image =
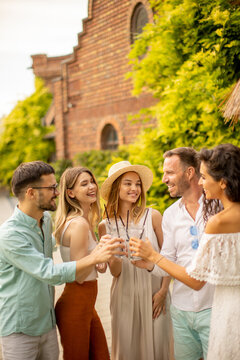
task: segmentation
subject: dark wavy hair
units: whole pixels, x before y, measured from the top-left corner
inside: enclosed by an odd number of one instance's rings
[[[235,202],[240,202],[240,148],[231,144],[227,143],[228,144],[222,144],[217,146],[212,149],[203,149],[199,151],[199,156],[200,161],[203,161],[207,168],[209,175],[212,176],[215,181],[220,181],[222,178],[226,183],[225,194],[230,201]],[[205,220],[211,215],[220,211],[222,207],[218,200],[204,200],[204,218]]]

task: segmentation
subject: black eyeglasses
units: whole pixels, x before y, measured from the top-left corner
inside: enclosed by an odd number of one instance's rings
[[[44,186],[40,187],[42,186],[30,187],[33,189],[48,189],[53,191],[54,194],[58,189],[58,184],[54,184],[56,185],[48,186]]]

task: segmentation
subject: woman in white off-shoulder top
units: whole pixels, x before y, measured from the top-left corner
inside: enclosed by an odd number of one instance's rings
[[[63,356],[64,360],[86,360],[90,359],[97,360],[109,360],[109,354],[106,340],[102,325],[95,309],[95,304],[97,293],[97,270],[103,272],[107,269],[105,264],[93,266],[87,266],[80,282],[67,283],[61,296],[58,300],[55,308],[57,324],[59,329],[63,351]],[[68,168],[62,175],[60,181],[60,189],[59,204],[56,216],[56,227],[55,236],[59,244],[63,261],[67,262],[80,259],[85,257],[93,251],[96,246],[96,238],[94,232],[94,227],[99,220],[99,192],[97,184],[93,174],[87,169],[82,167]]]
[[[207,360],[234,360],[239,358],[240,354],[240,242],[240,148],[231,144],[217,145],[213,150],[202,149],[200,153],[201,167],[200,166],[201,176],[200,182],[203,186],[206,199],[205,204],[205,215],[213,215],[208,221],[195,258],[192,265],[186,269],[168,260],[154,251],[149,242],[143,242],[134,239],[130,240],[131,250],[147,261],[136,264],[151,269],[153,263],[157,265],[172,276],[194,289],[199,290],[208,282],[215,285],[215,291],[212,312],[209,345]],[[220,200],[223,208],[213,216],[214,203],[213,199]]]

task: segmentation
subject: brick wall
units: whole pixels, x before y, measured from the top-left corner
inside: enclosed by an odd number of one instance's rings
[[[52,80],[56,77],[61,76],[61,65],[63,61],[71,59],[72,55],[73,54],[63,56],[55,57],[48,57],[44,54],[40,54],[36,55],[32,55],[32,62],[33,60],[32,68],[35,75],[42,78],[53,93]]]
[[[101,148],[101,134],[105,124],[112,124],[118,133],[119,144],[127,144],[133,142],[141,127],[147,125],[137,124],[132,124],[127,120],[128,114],[134,114],[141,108],[153,104],[153,98],[148,95],[143,95],[138,98],[133,97],[131,93],[132,89],[131,80],[125,80],[125,74],[129,69],[127,56],[130,50],[130,26],[133,9],[139,1],[135,0],[89,0],[89,17],[83,21],[83,32],[78,35],[78,44],[73,50],[73,55],[62,58],[58,63],[55,57],[55,72],[58,77],[51,83],[51,90],[54,96],[55,116],[55,121],[57,133],[56,140],[57,158],[73,158],[77,152]],[[45,79],[47,78],[46,74],[50,74],[50,62],[50,58],[45,58]],[[33,58],[33,67],[35,75],[40,72],[40,67],[37,63],[38,58]],[[152,21],[152,13],[147,0],[141,0],[148,12],[150,21]],[[41,75],[44,79],[43,65],[41,65]],[[53,65],[51,71],[53,72]]]

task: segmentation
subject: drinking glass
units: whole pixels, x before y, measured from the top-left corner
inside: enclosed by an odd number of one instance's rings
[[[106,224],[106,228],[107,234],[111,235],[112,238],[120,238],[124,240],[125,240],[125,247],[126,245],[126,232],[124,226],[118,222],[118,231],[117,228],[115,221],[111,220],[110,221],[109,223],[107,220]],[[120,248],[116,248],[116,251],[124,251],[124,249]],[[122,255],[115,255],[116,257],[120,257],[120,258],[124,256],[124,254]]]
[[[128,230],[129,238],[135,238],[140,239],[144,241],[145,239],[145,232],[143,227],[139,225],[136,224],[132,225],[132,223]],[[133,260],[140,260],[143,258],[135,256],[130,252],[129,247],[128,246],[128,250],[130,254],[130,259]]]

